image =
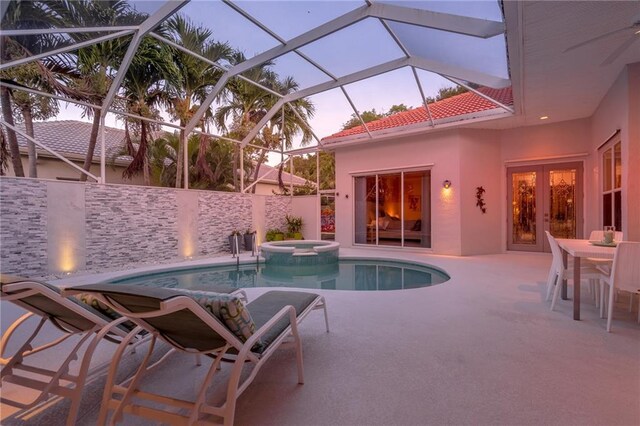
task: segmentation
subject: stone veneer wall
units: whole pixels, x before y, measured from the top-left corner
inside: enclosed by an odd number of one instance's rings
[[[222,251],[229,252],[228,236],[234,229],[244,233],[245,229],[252,228],[252,215],[251,194],[209,192],[201,191],[199,195],[198,234],[200,250],[202,254],[218,253]]]
[[[103,185],[87,184],[85,188],[86,257],[86,265],[88,270],[97,270],[122,266],[129,264],[171,260],[177,257],[178,234],[177,229],[178,211],[176,201],[176,191],[168,188],[142,187],[118,185]]]
[[[115,270],[153,263],[184,260],[185,244],[194,246],[191,257],[229,253],[228,235],[234,228],[242,231],[254,227],[257,219],[271,226],[285,227],[284,217],[292,211],[289,197],[273,196],[258,196],[265,198],[265,218],[252,218],[252,195],[246,194],[165,188],[87,183],[84,187],[84,205],[72,207],[79,210],[79,217],[84,217],[84,223],[78,223],[74,232],[80,234],[86,259],[73,272],[82,270],[93,271]],[[0,272],[35,277],[45,276],[65,272],[61,270],[50,270],[47,257],[55,255],[46,251],[58,245],[53,241],[47,241],[55,234],[47,222],[47,212],[53,206],[47,206],[47,187],[52,181],[34,179],[2,177],[0,181]],[[76,185],[80,183],[55,181],[55,185]],[[181,227],[179,219],[190,223]]]
[[[36,180],[0,178],[0,273],[19,273],[25,275],[39,275],[47,269],[47,186],[45,181]]]
[[[273,228],[277,228],[285,232],[286,232],[287,228],[285,217],[287,214],[291,214],[291,200],[289,197],[275,196],[269,196],[265,201],[265,230]]]

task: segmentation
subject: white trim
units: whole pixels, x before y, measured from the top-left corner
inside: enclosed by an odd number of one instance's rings
[[[518,159],[504,160],[505,165],[517,163],[517,164],[521,163],[536,162],[547,161],[558,162],[555,160],[566,160],[575,159],[577,160],[588,156],[591,154],[584,152],[586,153],[581,153],[571,154],[552,156],[534,157],[524,158]]]
[[[435,163],[425,163],[425,164],[405,166],[388,168],[381,168],[368,170],[347,172],[353,177],[360,177],[369,175],[373,173],[380,174],[387,174],[393,172],[407,172],[431,170],[435,165]]]

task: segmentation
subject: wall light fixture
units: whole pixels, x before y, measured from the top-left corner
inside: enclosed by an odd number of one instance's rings
[[[443,188],[448,189],[451,187],[451,181],[449,180],[445,180],[443,183]]]

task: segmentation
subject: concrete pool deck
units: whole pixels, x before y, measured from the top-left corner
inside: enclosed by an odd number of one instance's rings
[[[452,279],[444,284],[419,289],[379,292],[322,291],[328,302],[331,333],[325,333],[322,314],[312,313],[300,327],[303,343],[306,384],[297,386],[293,351],[284,350],[274,356],[237,402],[236,425],[310,425],[525,424],[640,425],[640,325],[636,324],[637,302],[632,313],[627,312],[628,298],[619,297],[611,332],[606,334],[605,325],[584,287],[581,322],[572,320],[572,301],[561,301],[553,313],[543,298],[551,255],[515,253],[464,257],[451,257],[387,250],[341,249],[341,255],[419,261],[447,270]],[[148,386],[189,397],[194,391],[194,383],[207,367],[196,367],[191,359],[175,355],[163,369],[149,378]],[[2,405],[2,424],[63,424],[68,406],[65,400],[25,417]],[[91,425],[95,423],[102,393],[100,377],[87,386],[78,424]],[[2,303],[2,331],[20,311]],[[113,345],[106,344],[94,361],[97,366],[108,362]],[[138,418],[126,416],[124,425],[148,424]],[[247,289],[250,300],[265,289]],[[3,397],[15,392],[8,384],[2,387]],[[67,280],[76,284],[82,276]]]

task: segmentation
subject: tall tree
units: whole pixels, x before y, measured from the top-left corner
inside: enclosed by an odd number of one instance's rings
[[[178,70],[171,57],[172,51],[168,46],[151,37],[145,37],[141,42],[137,51],[125,75],[122,86],[122,97],[118,100],[128,112],[145,118],[154,119],[160,118],[159,106],[167,103],[166,86],[175,83],[178,75]],[[147,151],[150,142],[154,139],[152,133],[160,127],[148,121],[129,117],[124,117],[127,153],[134,158],[123,173],[123,177],[130,178],[142,172],[145,185],[151,185],[149,159]],[[135,146],[131,137],[132,132],[136,137],[138,146]]]
[[[187,53],[173,49],[173,60],[178,68],[178,78],[175,83],[168,86],[170,106],[169,111],[182,127],[186,126],[198,106],[206,97],[210,88],[216,84],[222,74],[221,70]],[[212,31],[206,28],[198,26],[182,15],[174,15],[166,22],[172,41],[201,56],[215,62],[231,57],[232,51],[228,44],[217,42],[212,39]],[[189,167],[183,164],[183,155],[185,135],[181,129],[177,157],[176,187],[183,187],[182,179],[183,167]]]
[[[217,109],[215,115],[215,121],[219,129],[225,131],[231,136],[240,140],[244,139],[251,129],[259,122],[278,100],[277,96],[253,84],[242,79],[234,79],[229,82],[227,95],[224,104]],[[302,144],[307,144],[311,138],[308,120],[313,116],[315,109],[312,103],[306,99],[300,99],[290,103],[291,107],[286,107],[272,118],[251,142],[262,147],[259,151],[254,170],[253,181],[257,180],[260,168],[265,159],[269,149],[278,149],[283,142],[285,148],[290,148],[296,135],[302,132]],[[266,62],[246,72],[243,76],[276,92],[285,95],[298,89],[298,85],[292,77],[279,78],[271,69],[272,62]],[[234,159],[235,170],[239,169],[240,147],[236,145]],[[244,61],[244,55],[239,53],[233,58],[236,63]],[[239,176],[234,172],[234,187],[239,190]],[[229,119],[232,124],[227,126]]]
[[[78,49],[76,54],[75,63],[81,77],[73,81],[74,87],[87,92],[86,100],[93,104],[101,105],[105,99],[115,75],[131,40],[131,36],[102,42]],[[146,15],[139,13],[132,9],[126,0],[78,0],[62,2],[58,12],[68,26],[77,27],[94,27],[139,24]],[[90,171],[99,132],[101,114],[99,109],[90,107],[84,107],[84,115],[94,120],[83,167],[86,171]],[[96,35],[85,33],[70,33],[69,36],[76,42],[85,41]],[[80,181],[86,181],[87,176],[83,172],[80,176]]]
[[[2,20],[3,29],[18,29],[49,28],[60,23],[59,18],[55,12],[55,2],[44,0],[39,2],[21,1],[14,1],[9,3]],[[43,52],[50,47],[42,41],[49,41],[56,38],[55,36],[47,36],[39,35],[16,37],[10,37],[4,35],[0,37],[0,50],[2,63]],[[12,129],[7,128],[6,136],[11,154],[13,169],[16,176],[24,176],[24,171],[22,166],[16,134]],[[12,110],[11,90],[3,86],[0,90],[0,101],[2,110],[3,120],[9,124],[14,125]],[[12,72],[16,72],[14,67],[2,73],[2,79],[14,82]],[[30,145],[30,158],[35,159],[35,148]]]
[[[362,119],[365,123],[371,122],[385,117],[384,113],[380,113],[376,112],[375,108],[371,110],[363,111],[360,115]],[[345,130],[356,127],[362,125],[359,117],[354,113],[352,113],[350,118],[347,122],[343,124],[341,130]]]

